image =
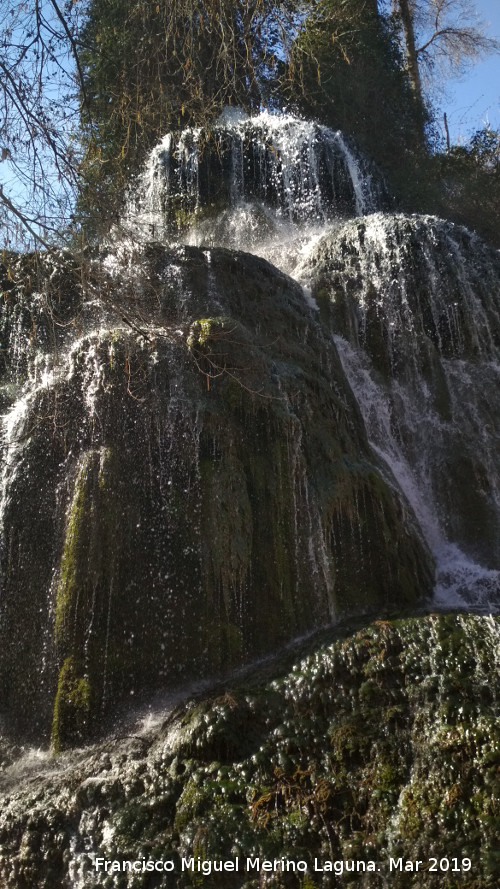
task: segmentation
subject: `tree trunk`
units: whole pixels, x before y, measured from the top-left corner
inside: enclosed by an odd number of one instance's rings
[[[422,86],[418,62],[412,13],[409,0],[397,0],[404,36],[406,57],[408,73],[412,90],[418,103],[423,107],[423,99]]]
[[[407,68],[410,85],[415,101],[419,121],[418,132],[418,138],[422,148],[425,144],[425,137],[424,126],[426,118],[424,97],[423,96],[422,83],[420,74],[413,22],[413,15],[409,0],[395,0],[395,5],[399,11],[404,37]]]

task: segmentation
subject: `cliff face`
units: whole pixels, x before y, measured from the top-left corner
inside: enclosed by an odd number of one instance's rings
[[[31,378],[7,415],[7,455],[4,472],[1,634],[2,708],[10,725],[37,740],[51,738],[55,748],[82,741],[119,701],[202,674],[218,674],[266,654],[301,634],[349,614],[376,613],[413,606],[431,593],[433,563],[401,494],[383,478],[331,338],[306,303],[301,288],[263,260],[233,251],[150,246],[131,272],[122,278],[94,265],[85,299],[70,277],[62,264],[50,277],[48,295],[28,291],[25,282],[9,288],[3,307],[3,335],[10,361],[5,368],[5,391]]]

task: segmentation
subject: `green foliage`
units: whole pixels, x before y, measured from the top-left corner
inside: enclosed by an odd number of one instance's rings
[[[425,146],[421,136],[429,121],[427,112],[419,103],[412,92],[398,44],[394,19],[381,14],[373,0],[320,0],[311,11],[295,43],[283,88],[288,99],[297,102],[300,110],[309,116],[317,117],[354,138],[360,146],[380,164],[398,204],[408,211],[434,213],[470,227],[495,246],[500,245],[500,179],[499,134],[486,127],[473,136],[468,146],[454,146],[447,153],[436,152],[430,141]]]
[[[422,125],[421,115],[416,106],[404,71],[396,38],[389,19],[379,14],[376,3],[364,0],[322,0],[313,9],[295,43],[283,88],[289,100],[298,102],[300,110],[309,115],[318,117],[333,127],[351,136],[384,167],[399,163],[403,152],[412,146]]]
[[[97,234],[117,218],[126,188],[148,150],[167,132],[182,129],[189,125],[209,127],[225,105],[238,105],[250,112],[264,103],[291,103],[301,113],[315,117],[350,136],[380,165],[402,209],[435,213],[469,225],[494,244],[500,243],[498,216],[499,188],[498,135],[487,129],[476,134],[468,147],[454,147],[445,154],[433,152],[422,140],[428,116],[415,97],[401,53],[397,17],[381,13],[376,0],[320,0],[305,5],[299,16],[297,0],[236,0],[179,0],[147,4],[142,0],[91,0],[82,42],[81,62],[85,77],[86,111],[83,122],[84,159],[81,170],[84,184],[79,198],[79,211],[88,233]],[[180,228],[186,223],[181,210],[177,222]]]
[[[403,207],[411,212],[425,212],[444,217],[474,230],[494,247],[500,247],[500,134],[486,127],[474,133],[468,145],[454,146],[447,152],[439,151],[415,154],[407,158],[405,164],[392,171],[392,185]]]
[[[483,237],[495,246],[500,248],[500,134],[486,127],[474,134],[468,146],[455,146],[446,154],[437,155],[435,160],[441,188],[439,212],[474,229]]]

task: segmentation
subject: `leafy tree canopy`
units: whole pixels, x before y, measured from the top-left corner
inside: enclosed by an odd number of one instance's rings
[[[500,248],[500,132],[485,127],[474,134],[467,146],[453,146],[449,152],[434,156],[434,161],[441,186],[440,191],[440,201],[435,211],[442,215],[448,216],[474,229],[483,237],[495,246]]]

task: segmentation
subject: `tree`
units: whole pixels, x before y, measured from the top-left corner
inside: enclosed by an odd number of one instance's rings
[[[264,100],[264,81],[272,78],[276,62],[272,48],[290,32],[285,21],[292,22],[295,0],[163,0],[95,0],[59,5],[60,0],[30,0],[26,3],[0,1],[3,30],[0,40],[0,100],[4,117],[0,122],[0,160],[4,174],[0,189],[0,219],[7,233],[5,242],[13,246],[41,244],[48,248],[68,223],[78,193],[80,210],[87,216],[115,214],[121,194],[148,148],[170,129],[212,120],[225,104],[238,104],[252,111]]]
[[[80,220],[104,216],[105,226],[117,211],[127,184],[149,148],[170,129],[211,122],[226,104],[239,104],[251,112],[265,101],[267,85],[273,81],[278,60],[275,48],[284,44],[293,31],[297,0],[157,0],[95,0],[59,5],[60,0],[29,0],[25,3],[0,0],[0,14],[4,24],[0,45],[0,98],[4,112],[0,127],[0,160],[5,174],[0,187],[0,218],[7,232],[6,242],[14,246],[39,244],[50,247],[70,218],[77,194]]]
[[[70,5],[62,11],[56,0],[35,0],[34,4],[16,3],[0,0],[0,13],[4,24],[0,41],[0,101],[1,105],[0,142],[3,181],[0,185],[0,220],[6,233],[5,244],[32,246],[39,243],[47,247],[60,236],[62,226],[67,225],[78,184],[78,143],[75,137],[86,99],[79,57],[78,32],[82,14],[77,4]]]
[[[283,83],[286,99],[308,115],[319,117],[331,126],[353,137],[361,147],[385,167],[399,160],[413,143],[420,126],[417,107],[410,91],[401,53],[391,21],[379,11],[376,0],[321,0],[312,6],[295,41]]]
[[[473,135],[467,146],[452,146],[448,152],[436,156],[434,161],[441,186],[440,193],[440,201],[437,212],[474,229],[494,246],[500,249],[500,133],[485,127]]]
[[[465,0],[175,0],[91,0],[59,6],[60,0],[30,0],[26,3],[0,1],[4,25],[0,43],[0,160],[4,176],[0,186],[0,215],[7,243],[52,246],[70,220],[77,196],[79,218],[96,231],[100,217],[106,229],[119,212],[126,188],[148,150],[169,130],[210,124],[226,104],[240,105],[250,112],[270,103],[290,102],[352,135],[386,167],[402,162],[415,142],[425,149],[422,73],[439,63],[456,66],[498,46],[485,36]],[[406,61],[406,67],[396,38],[399,33]]]
[[[417,102],[424,108],[425,101],[422,83],[422,74],[429,74],[438,67],[444,74],[456,73],[469,63],[473,62],[486,53],[498,51],[500,47],[500,42],[485,35],[484,26],[470,0],[393,0],[393,15],[398,22],[403,39],[408,74],[413,93]]]

